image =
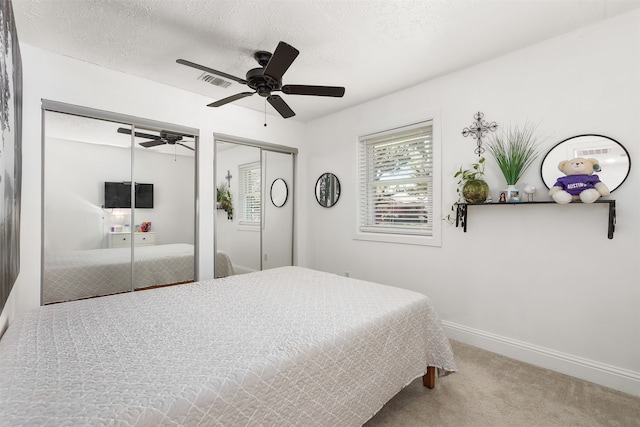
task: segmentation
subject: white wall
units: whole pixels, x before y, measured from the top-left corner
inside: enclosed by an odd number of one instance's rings
[[[264,114],[231,105],[216,109],[205,107],[212,100],[202,96],[51,53],[26,44],[20,44],[23,66],[23,130],[21,268],[19,276],[0,317],[0,332],[17,315],[40,304],[41,202],[41,98],[186,126],[200,129],[198,169],[199,185],[199,222],[198,226],[199,252],[198,263],[200,279],[213,278],[213,242],[215,190],[213,186],[213,133],[217,132],[275,144],[297,147],[303,138],[305,125],[290,119],[285,120],[275,117],[264,127]]]
[[[640,185],[640,142],[637,129],[640,105],[640,13],[636,11],[434,80],[310,123],[300,165],[308,172],[298,186],[310,190],[321,172],[335,172],[342,184],[341,200],[331,209],[319,208],[311,191],[299,193],[305,200],[298,215],[301,243],[300,262],[313,268],[413,289],[429,295],[438,309],[451,337],[587,379],[640,395],[640,222],[638,218],[638,189]],[[462,129],[472,124],[474,112],[483,111],[486,118],[501,125],[535,123],[541,135],[548,137],[544,149],[572,135],[595,133],[610,136],[625,145],[631,154],[633,168],[627,182],[611,196],[617,200],[617,226],[614,240],[607,239],[607,205],[545,205],[470,208],[467,233],[443,223],[442,248],[356,241],[352,239],[357,187],[355,170],[357,136],[379,126],[378,130],[403,124],[438,110],[442,119],[443,216],[456,199],[454,173],[461,165],[474,162],[475,140],[461,136]],[[487,159],[487,177],[494,199],[505,183],[493,160]],[[539,160],[520,182],[538,187],[537,200],[548,199],[539,174]]]

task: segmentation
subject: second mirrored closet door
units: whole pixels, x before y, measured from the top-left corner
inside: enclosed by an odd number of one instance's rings
[[[185,133],[186,128],[162,124],[142,119],[133,120],[121,115],[77,107],[78,111],[88,113],[83,115],[60,111],[77,111],[72,105],[52,103],[56,110],[43,108],[43,245],[42,304],[74,300],[187,282],[195,281],[196,168],[197,132]]]
[[[239,141],[230,137],[215,137],[216,156],[216,217],[215,232],[216,252],[215,273],[216,277],[222,277],[284,266],[293,265],[294,163],[295,149],[277,146],[276,148],[258,143]]]

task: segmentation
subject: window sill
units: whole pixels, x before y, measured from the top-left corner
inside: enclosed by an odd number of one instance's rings
[[[260,230],[260,225],[259,223],[247,222],[240,221],[237,228],[238,231],[244,231],[259,232]]]
[[[406,235],[383,233],[370,233],[356,232],[353,236],[353,240],[372,241],[386,243],[390,243],[425,246],[441,247],[441,239],[436,236]]]

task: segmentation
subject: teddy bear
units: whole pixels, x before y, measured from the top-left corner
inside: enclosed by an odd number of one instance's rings
[[[566,204],[572,201],[580,200],[584,203],[593,203],[602,196],[608,196],[610,192],[606,185],[600,181],[599,176],[593,173],[601,171],[598,161],[592,158],[587,159],[581,158],[575,158],[570,160],[566,160],[559,163],[558,167],[566,176],[560,177],[549,191],[549,195],[559,204]]]

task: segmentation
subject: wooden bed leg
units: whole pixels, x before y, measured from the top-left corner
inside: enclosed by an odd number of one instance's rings
[[[432,390],[435,386],[436,372],[436,367],[430,365],[427,369],[427,373],[423,376],[423,385],[428,388]]]

